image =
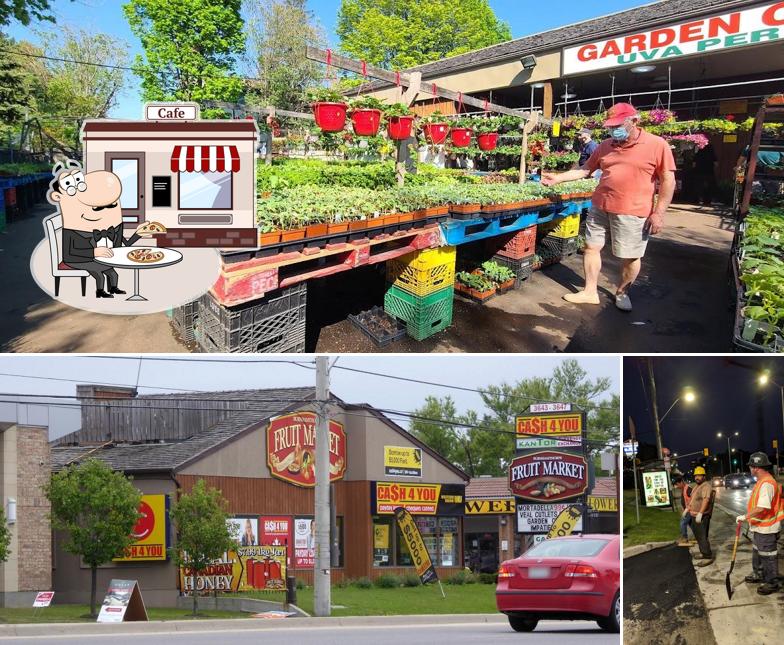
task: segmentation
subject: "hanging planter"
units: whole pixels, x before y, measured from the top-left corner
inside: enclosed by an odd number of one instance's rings
[[[462,127],[452,128],[450,132],[452,145],[461,148],[468,147],[471,142],[471,137],[472,131],[470,128]]]
[[[404,140],[410,137],[412,129],[414,117],[412,116],[397,116],[388,118],[387,129],[390,138],[394,140]]]
[[[422,128],[426,140],[429,144],[438,145],[444,143],[449,133],[449,127],[447,123],[441,122],[436,123],[427,123]]]
[[[490,151],[494,150],[497,146],[498,136],[498,132],[489,132],[477,135],[477,140],[480,150],[485,151]]]
[[[351,114],[351,118],[355,135],[363,136],[375,136],[380,128],[381,118],[381,110],[375,109],[356,109]]]
[[[316,124],[323,132],[336,132],[344,130],[347,114],[347,105],[344,103],[328,102],[315,102],[312,106]]]

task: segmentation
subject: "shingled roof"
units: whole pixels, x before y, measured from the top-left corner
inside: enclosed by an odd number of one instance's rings
[[[162,443],[116,444],[108,443],[102,447],[93,445],[73,446],[61,445],[62,439],[53,443],[51,449],[52,469],[56,471],[73,462],[89,456],[93,456],[107,463],[110,467],[127,472],[171,472],[228,440],[263,424],[271,417],[302,405],[291,400],[306,401],[315,397],[315,388],[283,388],[277,389],[176,394],[177,401],[186,398],[198,399],[244,398],[253,409],[240,410],[215,424],[183,441]],[[69,442],[78,441],[78,432],[68,435]],[[142,398],[167,398],[175,395],[149,395]]]
[[[529,54],[537,54],[586,41],[596,40],[631,31],[646,29],[662,24],[685,20],[698,16],[755,4],[747,0],[662,0],[653,3],[511,40],[505,42],[407,69],[406,72],[421,71],[424,79],[443,75],[456,71],[463,71],[492,63],[516,59]],[[384,81],[378,81],[366,86],[366,91],[376,91],[393,85]]]

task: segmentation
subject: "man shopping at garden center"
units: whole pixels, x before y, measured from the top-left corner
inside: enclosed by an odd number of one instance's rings
[[[749,466],[751,473],[757,480],[748,502],[746,515],[737,515],[736,522],[748,522],[753,544],[753,554],[752,561],[753,573],[745,578],[746,582],[754,584],[761,583],[757,590],[758,594],[767,595],[779,590],[780,586],[778,578],[778,558],[777,543],[784,514],[781,487],[770,473],[771,464],[766,453],[758,452],[750,455]]]
[[[615,295],[615,306],[624,311],[631,311],[632,305],[627,291],[638,276],[649,236],[659,233],[663,227],[665,213],[671,202],[675,188],[675,163],[671,149],[664,139],[646,132],[639,127],[639,116],[635,108],[627,103],[618,103],[609,110],[604,125],[611,137],[602,142],[581,168],[559,174],[542,173],[542,184],[547,185],[588,178],[598,169],[602,172],[586,222],[586,245],[584,255],[585,285],[584,290],[563,295],[565,300],[578,304],[599,304],[598,279],[601,269],[601,251],[609,231],[613,254],[622,261],[622,273]],[[659,181],[658,196],[655,200],[656,181]]]
[[[708,536],[712,510],[713,490],[710,482],[706,481],[706,470],[701,466],[697,466],[694,470],[695,485],[688,506],[688,511],[691,517],[691,526],[698,544],[700,555],[696,566],[706,566],[712,563],[714,559]]]

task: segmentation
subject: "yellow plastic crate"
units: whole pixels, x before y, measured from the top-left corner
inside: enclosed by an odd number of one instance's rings
[[[425,296],[450,286],[455,282],[456,247],[451,246],[413,252],[387,262],[387,282],[416,296]]]
[[[580,223],[580,214],[576,213],[562,219],[558,224],[550,233],[551,236],[564,239],[572,238],[578,235]]]

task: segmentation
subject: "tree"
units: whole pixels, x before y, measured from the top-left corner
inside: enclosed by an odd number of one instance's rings
[[[0,510],[0,562],[6,562],[10,556],[11,552],[9,548],[11,540],[11,532],[6,521],[5,513],[1,507]]]
[[[81,557],[91,570],[90,614],[96,616],[96,589],[97,567],[117,556],[134,541],[131,533],[139,517],[138,508],[141,501],[141,494],[124,474],[113,470],[102,461],[92,458],[78,464],[74,464],[55,474],[46,488],[46,494],[51,503],[51,516],[53,527],[65,531],[68,536],[62,547],[68,552]]]
[[[0,137],[4,136],[9,128],[13,128],[21,124],[25,116],[26,111],[30,109],[33,101],[31,94],[32,79],[21,64],[22,57],[14,54],[4,52],[0,59]],[[15,42],[0,34],[0,50],[16,50]]]
[[[313,13],[307,9],[305,0],[269,0],[263,3],[256,0],[245,0],[245,12],[248,17],[246,27],[250,48],[249,56],[254,77],[260,80],[252,82],[249,101],[261,107],[272,105],[279,108],[298,111],[307,106],[306,91],[318,83],[322,76],[321,66],[305,58],[304,49],[306,45],[325,47],[327,40],[323,29],[316,20]]]
[[[141,77],[142,95],[146,101],[178,100],[200,102],[213,101],[236,102],[243,91],[243,80],[231,75],[238,57],[244,53],[243,22],[240,13],[241,0],[131,0],[122,7],[133,32],[140,40],[146,56],[137,56],[135,63],[136,73]],[[202,115],[208,118],[223,111],[205,110]]]
[[[475,410],[459,416],[451,397],[428,397],[423,405],[412,414],[432,420],[414,419],[411,424],[411,433],[472,476],[485,475],[501,476],[506,474],[508,466],[515,453],[515,418],[525,411],[531,403],[539,401],[570,402],[587,411],[588,425],[588,437],[594,453],[599,452],[608,441],[617,441],[619,434],[619,397],[615,395],[602,399],[611,385],[608,378],[589,379],[587,373],[575,359],[568,359],[554,370],[551,378],[537,377],[522,380],[513,385],[505,384],[484,387],[481,397],[485,406],[489,411],[480,416]]]
[[[497,19],[487,0],[372,0],[342,0],[336,30],[341,42],[341,49],[349,55],[365,60],[369,63],[393,69],[407,68],[499,43],[512,38],[508,24]]]
[[[30,24],[31,20],[46,21],[54,22],[54,18],[50,12],[51,0],[0,0],[0,26],[9,25],[11,20],[15,20],[26,26]]]
[[[229,549],[236,545],[236,539],[227,523],[229,517],[227,501],[223,498],[220,490],[207,487],[204,480],[198,480],[189,494],[178,490],[179,500],[171,506],[170,517],[177,531],[177,546],[171,550],[172,559],[178,567],[182,567],[195,576]],[[194,585],[193,598],[193,615],[197,615],[197,593]]]

